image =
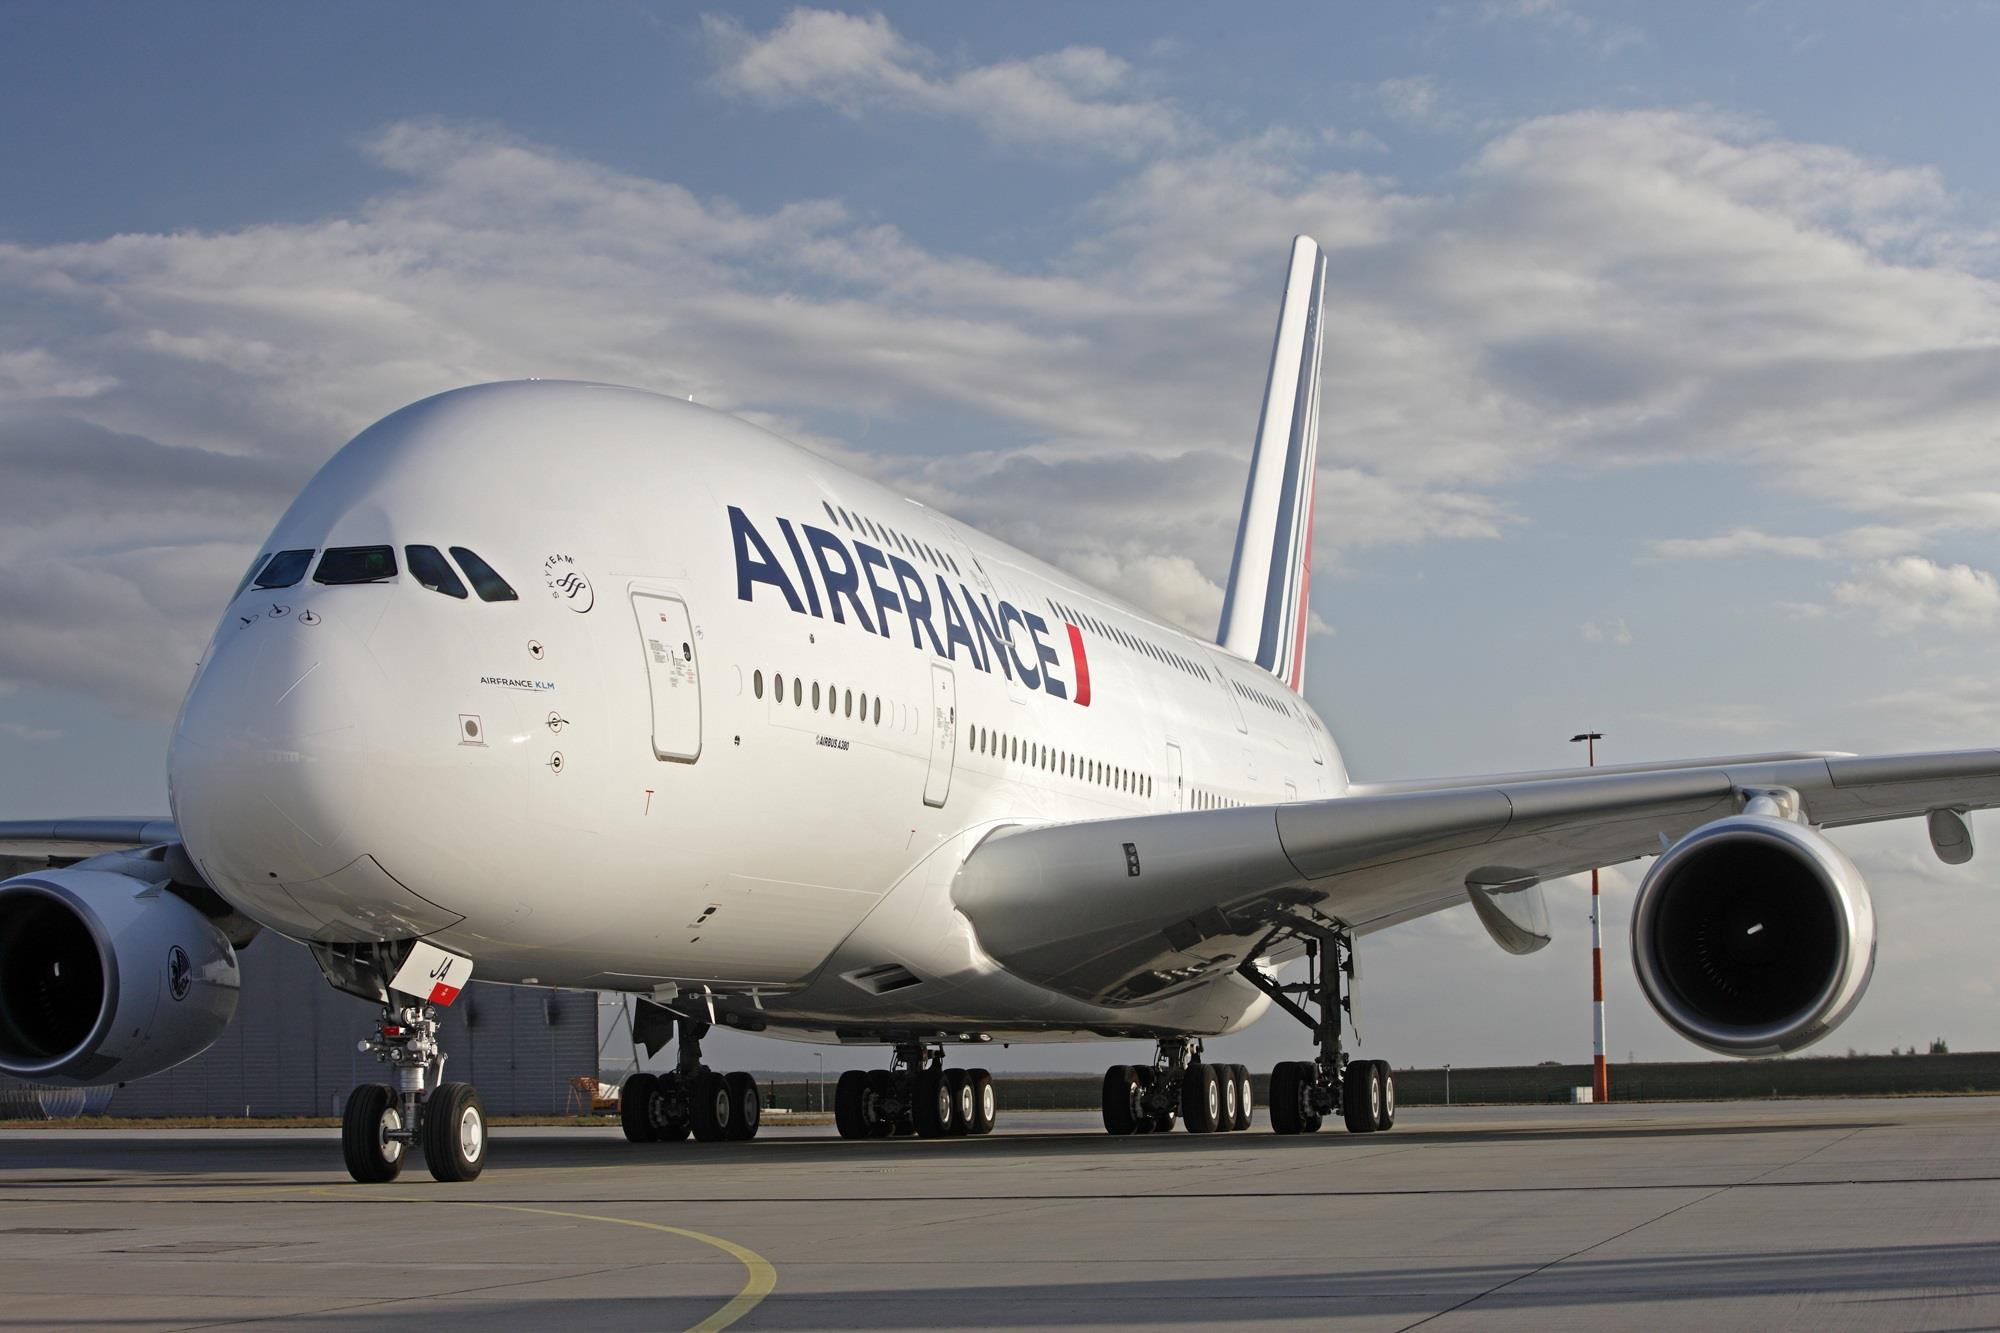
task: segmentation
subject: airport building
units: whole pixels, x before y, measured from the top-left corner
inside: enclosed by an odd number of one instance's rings
[[[110,1089],[43,1091],[11,1079],[0,1079],[0,1117],[87,1113],[138,1116],[338,1116],[352,1087],[364,1081],[391,1082],[388,1070],[358,1048],[376,1016],[375,1006],[330,987],[304,947],[267,931],[239,953],[242,985],[235,1019],[206,1052],[164,1073]],[[599,1028],[595,993],[475,983],[442,1016],[446,1079],[474,1083],[491,1115],[562,1114],[570,1104],[573,1078],[598,1074]]]

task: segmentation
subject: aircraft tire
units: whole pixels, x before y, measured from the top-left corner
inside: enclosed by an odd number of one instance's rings
[[[1356,1061],[1349,1064],[1345,1076],[1342,1100],[1343,1119],[1349,1131],[1355,1133],[1371,1133],[1376,1131],[1381,1099],[1381,1086],[1379,1073],[1373,1061]]]
[[[721,1075],[703,1068],[696,1075],[688,1098],[691,1115],[691,1129],[695,1139],[702,1142],[718,1142],[729,1138],[732,1106],[727,1087]]]
[[[388,1137],[387,1131],[401,1128],[400,1108],[391,1088],[382,1084],[360,1084],[352,1091],[345,1105],[342,1120],[342,1147],[346,1168],[357,1183],[387,1183],[399,1177],[406,1152],[406,1142]]]
[[[433,1177],[442,1183],[466,1182],[477,1178],[483,1170],[489,1145],[488,1128],[482,1101],[471,1083],[443,1083],[430,1093],[424,1104],[422,1135],[426,1164]]]
[[[1246,1066],[1238,1064],[1230,1066],[1238,1088],[1236,1121],[1234,1127],[1238,1131],[1248,1130],[1252,1123],[1253,1101],[1253,1085],[1249,1071]]]
[[[1216,1132],[1234,1132],[1237,1128],[1237,1104],[1239,1092],[1234,1065],[1219,1064],[1214,1066],[1218,1091],[1218,1110],[1216,1126]]]
[[[725,1138],[734,1141],[748,1141],[756,1136],[761,1125],[761,1100],[759,1088],[753,1076],[746,1072],[733,1072],[723,1076],[723,1083],[730,1102],[730,1120]]]
[[[1393,1073],[1387,1061],[1374,1061],[1379,1077],[1380,1094],[1375,1121],[1375,1131],[1384,1132],[1393,1128],[1396,1120],[1395,1090]]]
[[[867,1072],[867,1084],[870,1094],[867,1124],[869,1137],[878,1138],[893,1137],[903,1132],[903,1125],[908,1119],[907,1109],[900,1117],[890,1115],[881,1108],[890,1097],[895,1084],[891,1072],[885,1068]]]
[[[847,1070],[840,1075],[836,1086],[834,1107],[836,1128],[842,1139],[863,1139],[873,1136],[867,1113],[869,1074],[860,1070]]]
[[[1138,1108],[1139,1082],[1136,1069],[1129,1065],[1114,1065],[1107,1069],[1103,1083],[1101,1108],[1106,1132],[1113,1135],[1129,1135],[1137,1133],[1142,1116]]]
[[[1206,1134],[1216,1131],[1221,1112],[1221,1095],[1216,1066],[1202,1063],[1189,1064],[1182,1078],[1181,1091],[1181,1119],[1187,1131],[1196,1134]]]
[[[1305,1077],[1302,1062],[1284,1061],[1274,1066],[1270,1083],[1268,1112],[1272,1131],[1285,1136],[1307,1132],[1309,1079]]]
[[[653,1101],[659,1090],[659,1076],[649,1073],[637,1073],[626,1079],[620,1089],[619,1104],[620,1123],[628,1142],[639,1143],[655,1142],[660,1136],[653,1115]]]
[[[951,1099],[951,1112],[946,1124],[946,1135],[954,1137],[964,1136],[970,1133],[973,1120],[973,1094],[968,1070],[948,1069],[944,1073],[945,1083]]]
[[[920,1071],[916,1079],[917,1089],[914,1111],[916,1131],[919,1136],[927,1138],[945,1137],[951,1133],[950,1124],[955,1111],[953,1094],[943,1070],[933,1068]]]
[[[969,1127],[970,1134],[982,1136],[992,1133],[997,1121],[997,1094],[991,1074],[985,1069],[979,1068],[971,1071],[973,1117]]]

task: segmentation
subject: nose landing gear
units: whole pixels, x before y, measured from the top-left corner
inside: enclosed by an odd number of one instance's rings
[[[398,1177],[410,1146],[419,1145],[432,1176],[442,1182],[470,1181],[480,1174],[485,1163],[488,1134],[483,1104],[472,1084],[442,1082],[445,1054],[439,1045],[437,1011],[429,1004],[398,1005],[384,999],[384,1013],[373,1036],[359,1045],[391,1068],[394,1084],[361,1084],[347,1100],[342,1123],[343,1156],[350,1175],[360,1183],[384,1183]]]

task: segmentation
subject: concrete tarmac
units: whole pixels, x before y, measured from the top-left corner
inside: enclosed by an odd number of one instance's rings
[[[845,1143],[828,1128],[770,1126],[748,1145],[627,1145],[615,1130],[501,1129],[484,1176],[470,1185],[437,1185],[417,1162],[392,1186],[355,1186],[343,1174],[335,1131],[12,1131],[0,1134],[0,1329],[358,1328],[397,1325],[422,1329],[915,1328],[1662,1328],[2000,1328],[2000,1099],[1964,1098],[1584,1107],[1407,1109],[1391,1134],[1276,1137],[1263,1126],[1231,1135],[1106,1138],[1091,1115],[1016,1113],[989,1139]]]

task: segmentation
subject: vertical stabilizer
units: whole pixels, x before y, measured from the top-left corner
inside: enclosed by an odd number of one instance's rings
[[[1321,330],[1326,262],[1317,242],[1301,235],[1294,243],[1218,637],[1223,647],[1258,664],[1297,690],[1302,683],[1318,425]]]

